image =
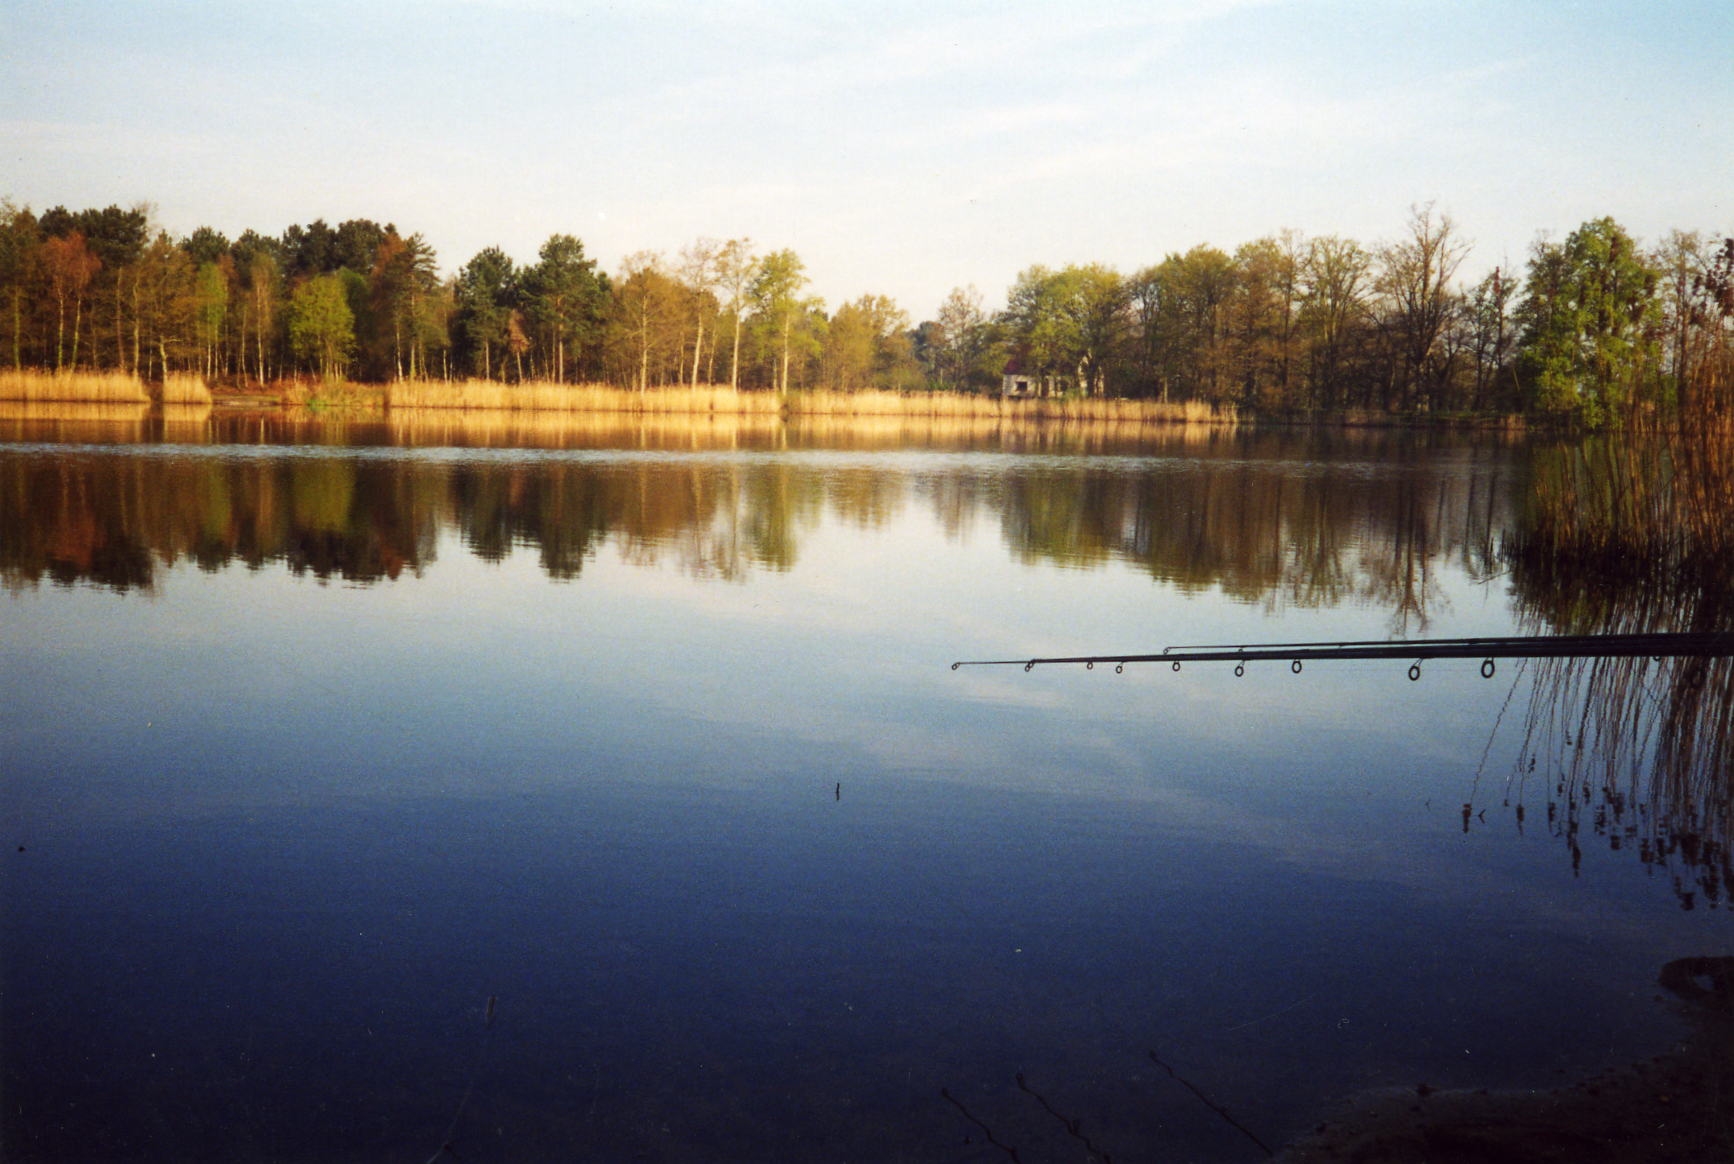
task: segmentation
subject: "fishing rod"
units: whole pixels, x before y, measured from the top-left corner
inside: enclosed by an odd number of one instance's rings
[[[1170,646],[1157,653],[956,661],[950,667],[1021,665],[1027,672],[1039,664],[1082,664],[1089,670],[1099,663],[1113,663],[1118,674],[1130,663],[1167,662],[1177,672],[1185,662],[1236,662],[1235,675],[1243,675],[1247,661],[1287,661],[1297,675],[1306,660],[1410,659],[1409,679],[1419,680],[1421,662],[1429,659],[1480,658],[1483,678],[1495,674],[1495,659],[1597,658],[1645,657],[1660,658],[1716,658],[1734,656],[1734,631],[1714,632],[1592,635],[1516,636],[1438,639]]]

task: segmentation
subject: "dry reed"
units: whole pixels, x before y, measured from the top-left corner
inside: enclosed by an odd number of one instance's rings
[[[508,383],[470,379],[459,381],[397,381],[386,389],[390,408],[581,412],[722,414],[875,417],[961,417],[1002,419],[1108,421],[1154,424],[1233,424],[1239,419],[1232,405],[1219,409],[1200,402],[1166,403],[1157,401],[1089,398],[1017,399],[939,392],[898,393],[885,391],[842,392],[800,391],[781,396],[770,392],[736,390],[724,385],[661,387],[642,391],[602,384],[564,384],[536,381]]]
[[[210,405],[214,399],[204,377],[188,373],[170,373],[163,378],[161,389],[161,401],[166,405]]]
[[[24,370],[0,371],[0,399],[31,402],[42,401],[97,403],[148,403],[149,397],[143,381],[131,373],[109,372],[69,372],[53,373]]]
[[[781,410],[776,394],[739,392],[723,386],[659,388],[642,392],[601,384],[565,384],[541,381],[507,383],[471,379],[459,381],[397,381],[388,386],[386,396],[389,408],[527,411],[645,413],[724,413],[774,415]]]

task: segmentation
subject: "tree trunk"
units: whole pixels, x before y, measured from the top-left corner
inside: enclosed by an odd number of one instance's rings
[[[142,328],[141,311],[139,303],[139,278],[135,275],[134,287],[132,296],[134,317],[133,336],[133,367],[136,373],[141,367],[143,355],[142,342]]]
[[[781,364],[778,386],[777,390],[780,396],[786,396],[788,388],[788,378],[790,362],[790,345],[792,329],[792,314],[786,314],[782,331]]]
[[[730,386],[732,391],[738,391],[738,371],[741,330],[741,320],[738,310],[734,314],[733,343],[732,345]]]
[[[699,387],[699,360],[704,354],[704,316],[699,316],[699,330],[695,331],[692,341],[692,387]]]

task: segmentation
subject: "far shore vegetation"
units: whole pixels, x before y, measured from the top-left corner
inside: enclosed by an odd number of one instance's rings
[[[869,294],[831,308],[810,293],[805,264],[793,250],[762,250],[746,239],[697,239],[673,255],[641,251],[604,273],[574,235],[553,234],[528,264],[488,247],[443,277],[427,239],[367,219],[291,226],[276,236],[249,230],[233,240],[206,226],[178,239],[152,224],[147,208],[30,210],[5,200],[0,217],[0,400],[175,403],[242,402],[371,411],[406,408],[863,415],[989,415],[1211,422],[1286,419],[1380,422],[1451,419],[1515,426],[1623,427],[1718,413],[1722,401],[1697,399],[1708,365],[1727,358],[1734,318],[1734,241],[1682,229],[1645,245],[1609,217],[1585,222],[1561,240],[1539,239],[1521,270],[1496,267],[1472,282],[1460,278],[1472,246],[1455,222],[1429,205],[1412,208],[1392,239],[1375,243],[1282,231],[1227,251],[1204,243],[1128,273],[1102,262],[1024,270],[994,311],[974,287],[957,287],[921,322],[887,297]]]

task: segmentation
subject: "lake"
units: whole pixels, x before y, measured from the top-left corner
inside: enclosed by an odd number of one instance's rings
[[[1348,661],[1255,665],[950,668],[954,660],[1154,652],[1168,646],[1548,633],[1564,604],[1503,552],[1525,521],[1539,446],[1444,435],[966,427],[792,429],[773,422],[381,422],[137,418],[0,420],[0,950],[5,1159],[19,1161],[989,1160],[993,1159],[1254,1160],[1376,1088],[1549,1087],[1664,1050],[1684,1027],[1655,982],[1671,958],[1734,953],[1720,853],[1638,774],[1596,769],[1578,673],[1502,661],[1488,679],[1475,661]]]

